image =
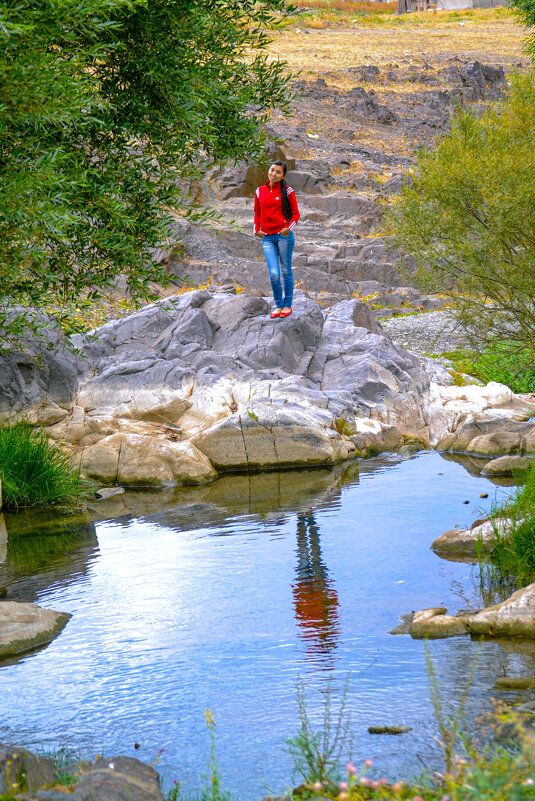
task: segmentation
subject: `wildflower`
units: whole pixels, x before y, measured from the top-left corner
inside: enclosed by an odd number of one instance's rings
[[[313,790],[317,792],[321,792],[323,789],[323,783],[320,781],[316,781],[313,785]]]
[[[364,760],[364,765],[367,767],[371,767],[373,764],[373,760],[368,758]]]
[[[345,782],[340,782],[338,786],[341,791],[344,791],[348,789],[348,784]]]
[[[386,786],[388,783],[387,779],[383,777],[382,777],[377,782],[379,786]]]
[[[346,771],[347,769],[348,774],[356,774],[357,772],[357,770],[354,764],[349,762],[348,762],[346,766]]]
[[[420,796],[414,796],[412,799],[412,801],[424,801],[424,799]]]
[[[525,786],[530,786],[534,784],[535,782],[533,778],[529,777],[523,782],[524,787]]]
[[[400,781],[393,784],[392,783],[391,789],[395,792],[399,792],[403,789],[404,783],[405,782]]]
[[[341,801],[348,801],[350,797],[349,793],[347,791],[343,791],[339,793],[338,797],[340,800]]]
[[[366,787],[371,785],[371,780],[367,777],[364,776],[360,778],[360,785],[364,786]]]

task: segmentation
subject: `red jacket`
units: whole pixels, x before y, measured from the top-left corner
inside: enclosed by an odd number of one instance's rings
[[[283,214],[280,189],[280,183],[274,184],[272,190],[268,182],[256,189],[254,208],[254,229],[256,234],[261,229],[264,233],[269,234],[279,233],[283,228],[289,227],[292,231],[300,217],[294,190],[287,185],[287,193],[292,215],[288,221]]]

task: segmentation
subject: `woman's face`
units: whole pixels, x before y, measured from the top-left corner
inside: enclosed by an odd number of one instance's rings
[[[271,184],[279,182],[284,176],[284,170],[281,166],[276,164],[272,164],[269,169],[268,174],[268,179]]]

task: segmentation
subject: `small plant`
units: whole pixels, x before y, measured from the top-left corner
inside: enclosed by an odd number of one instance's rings
[[[202,790],[201,801],[230,801],[232,796],[229,792],[222,789],[221,780],[218,764],[216,758],[215,735],[215,719],[212,711],[208,707],[203,714],[210,733],[210,760],[209,764],[210,772],[208,777],[209,781],[209,785]]]
[[[342,415],[333,419],[332,428],[337,431],[340,435],[344,436],[349,437],[353,436],[356,432],[355,428],[347,419],[347,418]]]
[[[0,476],[2,483],[3,506],[7,508],[64,503],[71,502],[79,498],[86,491],[77,471],[72,466],[68,456],[41,431],[34,428],[24,421],[15,424],[0,427]]]
[[[337,712],[332,709],[332,677],[328,681],[323,703],[323,717],[321,730],[314,730],[307,707],[304,685],[301,679],[297,682],[297,698],[300,726],[296,736],[285,739],[286,751],[293,759],[295,772],[300,775],[307,787],[319,783],[323,785],[335,782],[339,779],[342,754],[350,747],[351,732],[350,728],[351,722],[347,707],[347,699],[350,675],[348,673]]]
[[[437,674],[428,643],[426,643],[425,656],[431,703],[439,729],[440,737],[435,739],[443,751],[446,769],[447,773],[452,773],[456,766],[458,759],[456,752],[457,747],[463,739],[463,732],[465,709],[470,690],[474,679],[477,666],[477,656],[473,661],[471,672],[468,680],[462,692],[461,697],[456,709],[449,715],[445,715],[440,687]]]

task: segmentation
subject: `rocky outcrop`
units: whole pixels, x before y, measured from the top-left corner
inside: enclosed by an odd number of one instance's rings
[[[5,414],[12,417],[24,412],[25,398],[36,422],[47,425],[50,436],[70,446],[84,476],[109,484],[168,487],[212,481],[220,470],[327,464],[407,446],[479,454],[506,450],[509,456],[530,456],[535,447],[534,426],[526,417],[535,407],[500,384],[463,387],[445,386],[452,378],[437,361],[406,351],[391,340],[364,302],[352,298],[323,309],[316,300],[297,290],[293,314],[284,320],[270,318],[271,301],[261,295],[220,291],[195,290],[158,301],[129,316],[109,322],[90,335],[72,337],[77,353],[69,352],[70,382],[58,423],[50,413],[50,400],[38,408],[31,399],[35,383],[32,373]],[[65,361],[65,344],[58,339],[58,348],[46,352],[52,376],[57,354],[60,375]],[[2,357],[17,366],[20,354]],[[8,385],[14,398],[17,384]]]
[[[13,656],[33,649],[48,643],[60,633],[71,617],[70,613],[58,612],[43,608],[31,603],[20,603],[8,601],[0,601],[0,657]]]
[[[473,636],[486,636],[508,638],[520,638],[533,639],[535,635],[535,582],[517,591],[509,598],[501,603],[476,612],[447,615],[445,607],[435,607],[411,613],[403,616],[403,623],[389,633],[394,634],[408,633],[415,638],[438,638],[469,634]]]
[[[425,444],[427,432],[421,404],[431,382],[422,361],[391,342],[363,302],[347,299],[326,311],[301,292],[296,295],[293,314],[285,320],[270,320],[270,302],[264,297],[218,293],[199,290],[159,301],[128,317],[108,323],[89,337],[73,337],[80,354],[77,361],[80,387],[71,414],[48,430],[54,438],[75,446],[83,474],[109,484],[166,486],[207,482],[216,476],[215,469],[261,468],[300,465],[332,464],[355,455],[395,448],[416,437]]]
[[[99,757],[91,764],[76,763],[67,767],[64,772],[72,776],[74,780],[73,786],[67,789],[56,772],[53,760],[35,755],[23,748],[14,747],[0,743],[0,794],[4,797],[28,801],[31,796],[32,801],[121,801],[165,801],[159,786],[159,774],[152,768],[136,759],[120,756],[104,759]]]

